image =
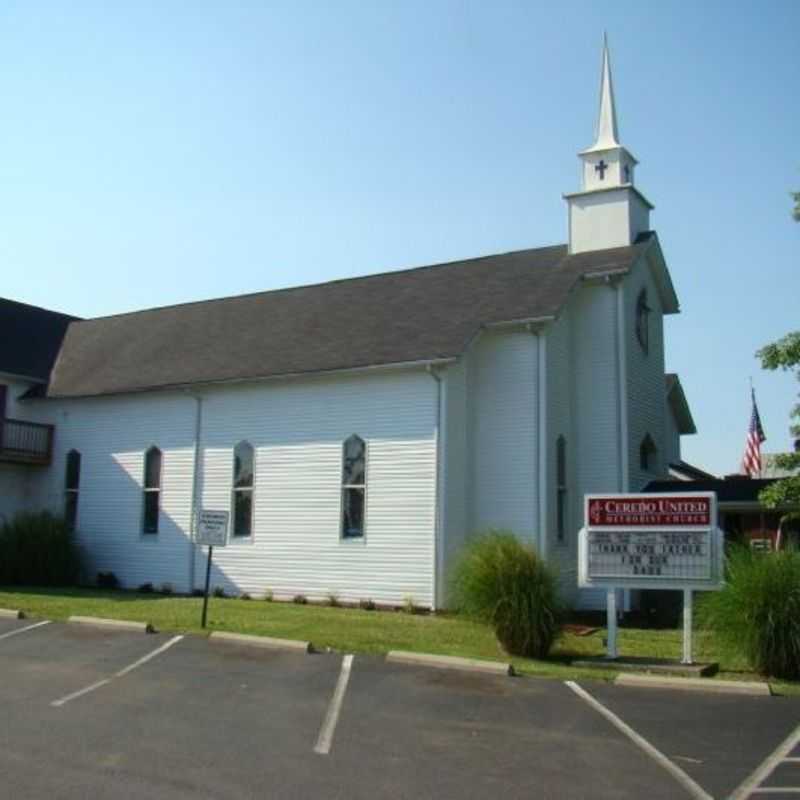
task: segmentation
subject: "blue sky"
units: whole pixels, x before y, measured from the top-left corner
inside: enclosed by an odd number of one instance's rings
[[[566,209],[560,194],[579,188],[578,150],[592,143],[603,29],[609,34],[622,142],[640,159],[636,183],[657,207],[651,220],[660,237],[684,311],[667,321],[667,367],[681,375],[701,434],[684,438],[684,457],[718,473],[736,470],[749,415],[748,377],[753,375],[770,451],[789,448],[788,415],[798,387],[790,375],[761,372],[753,352],[798,325],[800,225],[791,221],[789,190],[800,189],[800,113],[796,85],[800,67],[800,4],[793,2],[534,3],[470,2],[164,3],[5,2],[0,10],[0,295],[87,317],[563,242],[566,237]]]

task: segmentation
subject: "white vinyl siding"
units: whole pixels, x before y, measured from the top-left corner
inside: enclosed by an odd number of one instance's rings
[[[576,377],[574,367],[574,341],[571,304],[568,304],[547,331],[548,353],[547,396],[548,400],[547,483],[552,499],[548,509],[548,559],[557,565],[560,586],[564,600],[572,603],[576,594],[577,568],[577,532],[582,523],[581,517],[582,511],[578,498],[576,459],[575,455],[577,434],[574,422],[576,410],[577,394],[575,389]],[[566,444],[566,483],[567,489],[564,524],[564,537],[562,541],[558,540],[557,507],[557,441],[559,436],[563,436]]]
[[[509,529],[528,542],[537,544],[539,531],[538,482],[538,445],[537,338],[526,330],[504,333],[487,332],[480,336],[471,349],[468,365],[470,464],[471,531],[478,531],[490,528]]]
[[[572,502],[572,512],[578,528],[583,524],[582,499],[585,493],[621,491],[619,387],[617,324],[617,291],[615,286],[601,283],[584,285],[573,297],[570,305],[574,348],[572,366],[576,411],[574,419],[574,459],[576,463],[576,488]],[[577,595],[576,605],[580,608],[605,608],[605,591],[581,589]]]
[[[447,581],[462,548],[471,531],[471,522],[469,518],[470,478],[471,470],[468,458],[468,405],[467,382],[467,359],[460,359],[458,363],[449,366],[442,376],[447,385],[446,392],[447,401],[446,410],[446,484],[443,492],[445,507],[445,522],[441,552],[442,561],[441,568],[442,582],[436,606],[448,606]]]
[[[666,441],[665,374],[663,331],[663,314],[660,296],[646,260],[642,259],[627,278],[624,287],[626,324],[627,390],[629,433],[628,443],[630,478],[629,491],[639,491],[654,478],[667,476],[668,466]],[[646,353],[642,348],[636,334],[636,311],[638,299],[642,290],[646,291],[648,305],[651,310],[648,316],[648,348]],[[642,469],[640,461],[640,446],[648,433],[657,449],[648,470]]]
[[[253,535],[215,551],[212,585],[222,585],[229,593],[273,591],[277,598],[302,594],[317,600],[335,592],[343,601],[369,598],[382,603],[402,603],[407,596],[423,606],[432,604],[436,455],[436,384],[424,370],[219,387],[204,391],[201,443],[200,506],[210,510],[230,510],[233,478],[233,447],[246,439],[255,449]],[[196,403],[183,393],[153,393],[139,395],[42,403],[57,423],[55,463],[61,465],[72,446],[82,451],[79,541],[87,557],[89,580],[99,571],[113,571],[124,587],[170,582],[177,591],[188,591],[191,562],[189,531],[192,488]],[[356,430],[368,444],[367,538],[347,541],[340,538],[342,442]],[[163,453],[158,536],[141,535],[144,453],[155,442]],[[38,493],[39,502],[59,511],[63,503],[63,469],[43,471]],[[194,549],[195,587],[201,584],[205,562],[204,548]]]
[[[433,603],[433,544],[435,513],[435,472],[436,384],[426,372],[419,370],[394,374],[276,382],[209,390],[204,399],[201,507],[211,510],[226,510],[230,503],[233,449],[232,443],[246,438],[255,450],[255,482],[252,538],[215,551],[212,583],[232,592],[246,591],[257,596],[269,590],[281,599],[304,593],[309,599],[323,599],[333,592],[342,600],[372,599],[382,603],[402,603],[407,595],[423,606]],[[342,444],[355,431],[368,446],[368,479],[365,538],[344,539],[340,536]],[[195,569],[199,580],[206,556],[198,550]]]
[[[188,591],[189,551],[188,537],[193,466],[194,403],[188,396],[175,393],[154,393],[134,396],[63,401],[48,401],[38,404],[41,412],[47,412],[56,424],[54,463],[57,467],[42,472],[38,487],[37,507],[46,506],[61,514],[63,507],[65,454],[73,447],[81,452],[80,500],[78,506],[77,540],[85,556],[86,580],[94,580],[98,572],[113,571],[123,586],[133,588],[148,581],[156,586],[169,582],[178,591]],[[155,441],[162,452],[159,530],[157,535],[142,535],[144,453]]]

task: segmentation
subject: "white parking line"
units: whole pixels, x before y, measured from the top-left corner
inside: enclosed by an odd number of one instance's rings
[[[114,677],[118,678],[122,677],[168,649],[179,641],[183,639],[183,635],[177,635],[158,648],[147,654],[135,662],[115,673]]]
[[[349,680],[354,655],[349,654],[344,656],[336,688],[318,736],[317,742],[314,748],[314,752],[321,755],[329,754],[342,703]]]
[[[109,678],[104,679],[63,697],[51,702],[50,706],[57,707],[61,707],[72,700],[89,693],[110,683],[116,679],[121,678],[158,655],[162,653],[184,638],[182,634],[174,637],[156,649],[119,671]]]
[[[685,772],[616,715],[576,683],[572,681],[565,681],[566,686],[585,701],[603,716],[661,766],[669,772],[689,793],[695,800],[714,800],[711,796]]]
[[[0,635],[0,640],[2,640],[22,633],[28,631],[38,628],[45,625],[50,624],[50,620],[46,620],[37,623],[13,630],[6,633]]]
[[[791,794],[795,793],[800,794],[800,787],[760,787],[760,785],[780,763],[797,763],[800,759],[790,758],[789,755],[800,742],[800,726],[798,726],[730,796],[730,800],[744,800],[754,794],[772,794],[781,792]]]
[[[112,679],[104,679],[92,684],[51,703],[52,706],[57,707],[62,706],[68,702],[89,693],[94,690],[110,683]]]

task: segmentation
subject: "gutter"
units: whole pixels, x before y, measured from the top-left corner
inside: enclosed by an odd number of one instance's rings
[[[445,532],[446,512],[446,461],[447,383],[431,364],[426,369],[437,384],[437,423],[436,446],[436,479],[435,502],[435,526],[433,556],[432,587],[432,610],[436,610],[439,604],[439,593],[443,583],[442,568],[442,554]]]
[[[548,549],[547,533],[548,527],[547,488],[547,446],[548,442],[547,417],[547,340],[543,333],[540,331],[535,333],[537,340],[537,380],[538,442],[538,501],[539,551],[543,560],[547,561]]]
[[[552,322],[556,319],[556,315],[545,315],[540,317],[522,318],[491,323],[485,323],[482,327],[488,330],[495,330],[513,327],[527,326],[530,329],[536,326],[540,326]]]
[[[429,370],[433,367],[444,366],[455,362],[459,359],[455,356],[404,362],[396,362],[355,367],[347,367],[324,370],[311,370],[300,372],[291,372],[272,375],[198,381],[188,383],[162,384],[138,388],[122,388],[109,391],[85,394],[48,394],[45,399],[58,400],[114,396],[162,391],[184,391],[190,394],[193,388],[198,389],[208,387],[246,383],[257,383],[278,380],[300,379],[345,374],[403,369],[412,369],[423,367]]]

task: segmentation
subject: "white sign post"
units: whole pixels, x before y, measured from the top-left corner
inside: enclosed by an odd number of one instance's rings
[[[208,546],[208,551],[201,625],[202,628],[206,628],[210,575],[214,546],[223,547],[227,545],[229,511],[221,511],[201,510],[198,515],[198,522],[195,540],[197,544]]]
[[[668,494],[585,495],[585,523],[579,534],[579,586],[589,588],[605,588],[607,592],[608,635],[607,658],[616,658],[616,589],[658,589],[683,591],[683,664],[692,664],[692,613],[693,589],[711,590],[720,588],[723,576],[724,535],[717,525],[716,494],[697,492]]]

